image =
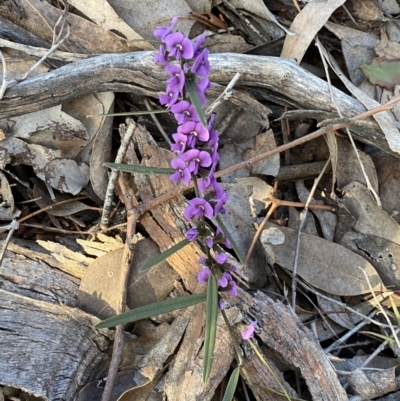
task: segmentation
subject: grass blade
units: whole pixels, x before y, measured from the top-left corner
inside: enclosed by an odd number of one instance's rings
[[[195,85],[195,84],[191,78],[186,78],[186,85],[187,89],[191,102],[194,107],[199,118],[204,127],[207,127],[207,120],[205,112],[200,100],[197,89]]]
[[[203,377],[203,382],[206,383],[208,381],[211,370],[214,354],[217,324],[218,310],[218,295],[217,282],[215,277],[211,275],[208,280],[207,285],[206,315],[205,334],[204,346]]]
[[[171,168],[164,168],[147,166],[133,165],[129,164],[113,163],[108,162],[103,164],[104,166],[121,171],[133,173],[150,174],[162,174],[167,175],[175,173],[175,169]]]
[[[140,272],[146,271],[154,266],[168,258],[170,256],[184,247],[189,244],[190,240],[189,242],[186,238],[160,254],[154,258],[147,262],[141,267]]]
[[[240,368],[238,367],[236,368],[235,368],[231,375],[226,388],[222,401],[232,401],[237,385],[239,377],[240,372]]]
[[[134,309],[109,318],[99,323],[94,327],[98,328],[107,328],[126,323],[133,322],[144,319],[161,314],[188,307],[206,301],[206,296],[205,292],[200,294],[193,294],[176,298],[171,298]]]
[[[223,222],[223,221],[220,215],[218,215],[215,219],[217,224],[216,224],[221,230],[224,235],[229,241],[231,243],[232,247],[236,254],[243,266],[244,264],[245,266],[245,260],[233,238]]]

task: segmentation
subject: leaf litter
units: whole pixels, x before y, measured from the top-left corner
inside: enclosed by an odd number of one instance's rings
[[[248,266],[240,266],[236,273],[245,289],[275,289],[269,296],[289,305],[291,275],[296,257],[299,280],[298,313],[304,326],[313,329],[319,342],[341,338],[348,355],[335,346],[331,354],[345,361],[333,364],[338,371],[347,371],[346,384],[349,393],[367,399],[380,399],[390,392],[400,394],[396,372],[397,351],[392,345],[383,356],[368,355],[385,341],[363,334],[372,331],[389,338],[392,334],[385,319],[375,316],[375,323],[362,317],[375,311],[370,287],[391,318],[394,312],[387,296],[399,290],[400,243],[398,193],[399,107],[373,115],[390,146],[374,146],[375,137],[356,135],[361,168],[347,139],[338,131],[329,134],[328,145],[322,141],[309,142],[287,151],[284,158],[276,155],[220,177],[230,197],[224,222],[244,255],[271,205],[267,198],[271,194],[290,202],[307,202],[314,176],[307,176],[307,164],[331,157],[334,175],[324,174],[311,205],[326,204],[334,211],[312,210],[299,241],[298,231],[303,217],[299,207],[285,206],[275,210],[261,235]],[[70,2],[67,20],[72,33],[59,50],[84,56],[154,49],[153,30],[178,16],[178,29],[194,38],[203,32],[207,34],[205,45],[215,52],[252,52],[260,57],[272,54],[296,59],[298,66],[325,80],[328,76],[312,46],[316,34],[330,52],[330,84],[343,92],[336,91],[332,103],[345,96],[340,78],[351,93],[369,110],[399,96],[398,60],[400,55],[398,22],[393,18],[400,10],[395,1],[374,2],[370,0],[346,2],[310,2],[298,12],[292,2],[203,1],[176,1],[153,5],[148,2],[122,3],[116,2]],[[118,303],[123,241],[102,242],[95,229],[107,190],[108,174],[102,163],[112,160],[121,140],[116,132],[124,118],[103,116],[114,111],[146,111],[143,93],[116,93],[111,86],[99,93],[77,94],[72,100],[59,102],[50,108],[1,120],[0,162],[0,219],[5,223],[20,218],[22,224],[16,235],[29,247],[29,241],[38,241],[44,254],[52,254],[66,271],[82,281],[75,305],[101,318],[112,316]],[[224,325],[218,322],[215,366],[211,372],[211,384],[203,385],[199,366],[204,308],[200,305],[147,320],[146,330],[131,329],[140,334],[142,356],[127,350],[124,364],[142,366],[135,382],[122,385],[111,399],[133,399],[145,382],[164,383],[168,399],[179,399],[181,388],[192,388],[186,399],[210,399],[232,365],[231,347]],[[220,169],[227,168],[309,133],[321,119],[318,111],[281,120],[287,127],[285,138],[279,118],[288,110],[301,110],[307,103],[268,90],[248,89],[238,81],[231,98],[216,109],[216,120],[222,139]],[[182,216],[183,207],[191,192],[182,193],[163,204],[156,205],[139,219],[139,231],[146,237],[136,244],[128,284],[127,307],[134,308],[167,298],[200,291],[195,277],[203,250],[192,243],[146,273],[139,272],[144,262],[182,240],[186,223]],[[62,11],[49,2],[15,0],[23,19],[6,5],[0,4],[0,17],[10,21],[19,33],[17,43],[34,45],[34,39],[52,43],[54,26]],[[172,156],[152,119],[145,114],[136,119],[142,128],[134,134],[134,145],[129,145],[125,162],[167,168]],[[149,202],[161,195],[176,190],[167,177],[138,174],[126,178],[136,204]],[[34,64],[35,57],[4,48],[8,80],[17,79]],[[113,204],[115,227],[109,238],[127,237],[125,206]],[[306,174],[302,180],[274,181],[288,161]],[[226,312],[233,323],[249,317],[250,304],[230,304]],[[34,74],[46,84],[46,72],[60,66],[50,56]],[[157,119],[169,135],[175,132],[170,117],[161,114]],[[230,79],[221,73],[222,78],[210,92],[215,99]],[[76,242],[78,251],[57,244],[57,234]],[[363,169],[381,200],[380,208],[368,190]],[[257,369],[257,384],[270,383],[267,372]],[[327,388],[324,399],[345,399],[342,392],[332,395]],[[149,334],[161,324],[167,328],[155,339]],[[314,395],[307,368],[302,369],[309,391]],[[267,323],[257,335],[267,344]],[[286,355],[285,345],[275,344],[279,353]],[[253,389],[262,400],[271,396]],[[152,76],[154,87],[164,78]],[[270,357],[272,362],[281,367],[278,356]],[[76,195],[86,195],[86,200],[73,200]],[[298,397],[307,397],[305,385]],[[306,78],[299,93],[307,91]],[[173,364],[164,372],[169,357]],[[7,101],[7,89],[0,106]],[[123,200],[121,187],[116,194]],[[331,381],[339,380],[333,371]],[[159,107],[153,98],[151,107]],[[34,215],[39,208],[47,211]],[[91,377],[96,378],[95,365]]]

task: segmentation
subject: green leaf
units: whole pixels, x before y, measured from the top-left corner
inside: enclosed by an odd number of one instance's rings
[[[148,305],[137,308],[127,312],[125,312],[107,319],[97,324],[95,327],[99,329],[113,327],[117,325],[133,322],[144,319],[161,314],[188,307],[206,301],[206,296],[205,292],[200,294],[193,294],[176,298],[171,298]]]
[[[372,60],[374,61],[369,65],[365,64],[361,65],[360,68],[364,74],[372,84],[381,86],[389,90],[393,90],[395,86],[400,84],[400,63],[399,59],[386,59],[383,57]]]
[[[130,172],[130,173],[153,174],[160,174],[167,175],[175,173],[175,169],[169,168],[165,168],[145,166],[133,165],[128,164],[112,163],[107,162],[103,164],[104,166],[121,171]]]
[[[191,78],[186,78],[186,85],[187,89],[191,102],[195,109],[198,116],[199,116],[200,120],[204,127],[207,127],[207,120],[205,112],[200,100],[197,89],[195,85],[195,84]]]
[[[140,270],[140,272],[146,271],[147,270],[161,262],[166,259],[170,256],[184,247],[189,244],[190,240],[189,242],[186,238],[160,254],[154,258],[144,264]]]
[[[239,377],[240,372],[240,368],[238,367],[236,368],[235,368],[231,375],[226,388],[223,399],[222,401],[231,401],[233,398],[237,385]]]
[[[205,383],[208,381],[211,370],[214,354],[215,343],[217,326],[218,308],[218,297],[217,280],[212,274],[208,279],[207,286],[206,315],[205,331],[204,350],[203,373],[203,382]]]
[[[123,116],[140,115],[153,114],[170,113],[170,110],[166,109],[157,109],[155,110],[140,111],[130,112],[125,112],[115,113],[105,114],[87,115],[86,117],[108,116]]]
[[[220,228],[225,237],[228,239],[232,246],[232,247],[243,266],[245,264],[245,260],[233,238],[223,222],[221,217],[222,216],[218,215],[215,219],[219,228]]]

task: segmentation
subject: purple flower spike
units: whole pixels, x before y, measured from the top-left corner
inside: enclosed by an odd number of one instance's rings
[[[199,234],[199,232],[195,229],[191,229],[187,231],[185,235],[188,241],[195,241],[197,238]]]
[[[193,200],[189,201],[189,206],[185,209],[184,213],[184,217],[189,221],[191,221],[193,217],[197,220],[201,218],[199,217],[206,216],[204,217],[210,218],[213,214],[213,210],[210,204],[204,199],[198,198],[194,198]]]
[[[163,42],[165,38],[169,33],[170,33],[176,24],[178,19],[178,17],[174,17],[171,21],[170,25],[167,27],[157,27],[153,33],[155,37],[160,38]]]
[[[171,181],[175,183],[182,179],[183,183],[187,186],[189,183],[191,179],[191,174],[187,165],[183,160],[179,158],[176,158],[171,161],[171,167],[177,170],[174,174],[173,173],[170,177]]]
[[[175,32],[171,33],[164,38],[164,42],[169,50],[169,57],[173,57],[177,60],[181,60],[181,58],[186,59],[191,59],[193,56],[193,44],[191,40],[185,37],[185,35],[181,32]]]
[[[211,69],[210,66],[208,59],[209,52],[208,49],[203,49],[200,54],[199,54],[195,60],[191,69],[191,72],[198,75],[198,76],[205,77],[208,75]]]
[[[195,173],[193,174],[197,174],[198,172],[199,167],[209,167],[211,164],[211,158],[208,152],[204,151],[201,151],[197,149],[191,149],[186,152],[182,154],[181,154],[180,158],[188,164],[189,171]]]
[[[254,333],[255,327],[257,323],[257,321],[252,321],[247,327],[244,331],[241,331],[241,335],[244,340],[247,340],[254,337]]]
[[[203,284],[207,284],[207,281],[211,274],[210,268],[206,267],[200,271],[197,276],[197,279],[199,283]]]
[[[199,119],[195,110],[194,106],[189,103],[188,101],[184,100],[177,103],[171,107],[171,110],[174,114],[174,116],[179,125],[188,122],[189,120],[198,122],[200,120]]]

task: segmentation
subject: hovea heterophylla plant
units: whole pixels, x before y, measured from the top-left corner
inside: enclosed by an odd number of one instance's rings
[[[159,102],[173,114],[177,124],[176,132],[172,136],[171,150],[177,156],[172,160],[170,169],[164,169],[148,167],[106,164],[110,167],[126,171],[148,174],[168,174],[172,182],[181,183],[186,186],[193,182],[196,196],[189,200],[183,215],[190,227],[185,234],[186,239],[175,245],[155,259],[146,263],[145,270],[160,262],[189,243],[195,241],[201,243],[205,256],[198,261],[201,268],[197,276],[199,283],[207,285],[207,291],[202,297],[197,294],[185,297],[182,301],[164,301],[141,308],[139,313],[135,310],[108,319],[100,323],[97,327],[110,327],[154,314],[184,307],[206,300],[206,324],[205,335],[203,381],[207,381],[211,372],[216,336],[218,311],[225,307],[220,295],[224,292],[233,296],[237,296],[237,284],[232,274],[237,268],[230,263],[229,249],[237,249],[222,222],[228,195],[216,178],[215,174],[219,160],[219,135],[213,126],[215,115],[206,116],[205,108],[207,91],[211,85],[208,75],[211,69],[208,57],[209,51],[202,47],[206,34],[193,41],[180,32],[174,30],[178,18],[173,18],[169,26],[156,28],[154,34],[161,42],[159,51],[153,60],[164,67],[167,76],[165,92],[159,94]]]

